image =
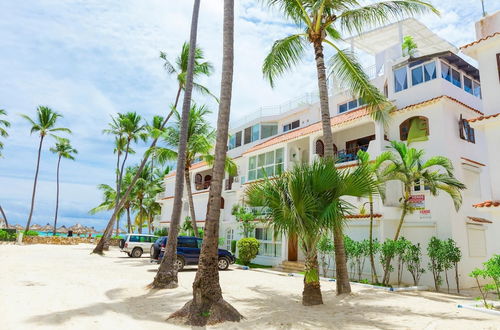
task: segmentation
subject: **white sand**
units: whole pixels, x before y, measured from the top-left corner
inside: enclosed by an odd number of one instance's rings
[[[149,258],[133,259],[114,249],[104,257],[89,255],[91,245],[66,246],[38,245],[23,246],[0,245],[0,329],[149,329],[170,329],[180,327],[165,321],[169,314],[180,308],[191,296],[191,284],[196,271],[192,266],[180,273],[180,287],[174,290],[150,291],[144,287],[153,280],[157,266],[149,264]],[[425,329],[500,329],[500,317],[457,308],[456,303],[464,302],[464,298],[449,295],[424,292],[393,293],[353,286],[354,294],[340,298],[335,296],[334,283],[322,283],[325,305],[305,308],[301,304],[302,279],[237,269],[220,273],[224,297],[247,318],[241,323],[229,323],[219,326],[225,328],[282,329],[362,329],[371,328],[394,329],[398,328]]]

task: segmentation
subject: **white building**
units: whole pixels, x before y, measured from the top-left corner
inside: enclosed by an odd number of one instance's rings
[[[340,168],[357,166],[356,153],[359,149],[367,150],[373,158],[385,151],[389,140],[406,140],[410,121],[419,121],[429,140],[411,143],[413,147],[426,150],[426,157],[441,155],[451,159],[455,167],[455,176],[469,187],[463,194],[463,205],[457,213],[450,198],[443,193],[436,197],[430,196],[424,186],[416,185],[414,191],[415,198],[421,200],[422,210],[407,217],[401,235],[426,247],[430,237],[453,238],[463,251],[463,261],[460,265],[461,283],[465,286],[473,285],[467,274],[494,253],[500,252],[500,220],[494,221],[473,205],[491,198],[491,179],[495,180],[499,199],[500,171],[492,175],[489,170],[491,162],[500,163],[500,159],[487,158],[494,152],[485,140],[495,134],[472,129],[467,121],[485,115],[481,95],[494,92],[481,87],[479,70],[457,55],[458,49],[435,34],[417,20],[407,19],[349,39],[352,47],[374,56],[375,65],[365,69],[372,81],[398,108],[391,113],[391,122],[388,129],[374,122],[359,99],[337,86],[332,86],[330,101],[331,122],[336,151],[340,161]],[[324,150],[318,100],[310,94],[281,106],[260,109],[252,116],[239,120],[236,125],[231,125],[228,154],[238,164],[238,176],[226,178],[221,209],[220,236],[226,238],[225,245],[229,249],[231,240],[241,238],[241,229],[231,213],[231,206],[242,203],[245,185],[262,177],[262,169],[270,176],[282,169],[287,170],[296,164],[311,162]],[[284,237],[275,241],[270,230],[260,223],[254,234],[261,243],[261,249],[255,263],[278,265],[284,261],[304,260],[295,240]],[[375,235],[380,241],[393,237],[400,216],[399,199],[402,187],[392,182],[386,201],[375,200]],[[198,222],[202,225],[206,216],[211,170],[205,163],[197,163],[191,169],[195,208]],[[162,216],[156,226],[168,226],[172,210],[175,174],[165,177],[166,192],[158,198],[162,205]],[[369,220],[366,215],[350,216],[346,234],[356,240],[367,238]],[[418,46],[417,58],[402,57],[401,48],[402,38],[410,34]],[[432,284],[432,276],[428,271],[422,278],[423,283]],[[188,201],[185,197],[182,218],[189,215]],[[352,200],[361,207],[367,200]],[[498,80],[496,99],[491,105],[498,106]],[[496,34],[497,51],[500,36]],[[486,45],[486,40],[473,47]],[[368,261],[365,270],[369,279]]]

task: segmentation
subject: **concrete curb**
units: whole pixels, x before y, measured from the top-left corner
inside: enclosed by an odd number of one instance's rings
[[[470,305],[467,305],[457,304],[457,308],[462,308],[476,311],[493,315],[500,316],[500,311],[491,310],[483,307],[478,307]]]

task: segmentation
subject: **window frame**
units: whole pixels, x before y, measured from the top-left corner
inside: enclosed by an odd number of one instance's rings
[[[411,119],[418,118],[425,121],[426,123],[426,136],[430,135],[429,123],[429,119],[427,117],[423,116],[412,116],[403,121],[399,126],[400,140],[401,141],[407,141],[410,128]],[[404,124],[407,123],[407,132],[403,133],[403,124]]]
[[[283,172],[285,162],[284,147],[283,147],[272,150],[249,157],[248,163],[247,178],[247,182],[262,179],[267,176],[272,177],[277,175],[279,170]],[[281,160],[279,163],[278,160],[281,156]],[[272,162],[270,159],[272,152]]]

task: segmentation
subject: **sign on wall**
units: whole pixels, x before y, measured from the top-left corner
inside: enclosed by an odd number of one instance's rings
[[[425,208],[425,195],[421,194],[417,195],[411,195],[409,201],[411,207],[415,210],[424,210]]]

